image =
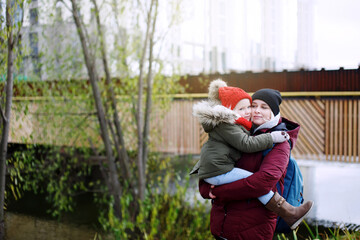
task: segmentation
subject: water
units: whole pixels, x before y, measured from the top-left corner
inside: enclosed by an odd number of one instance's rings
[[[310,221],[311,219],[323,224],[346,225],[351,224],[356,225],[360,225],[360,206],[359,202],[360,196],[360,164],[342,163],[315,161],[305,161],[297,160],[302,171],[304,179],[304,191],[305,199],[315,201],[315,206],[309,216]]]
[[[8,209],[5,213],[6,234],[5,232],[5,240],[69,240],[94,240],[96,235],[100,232],[97,223],[98,212],[92,200],[92,194],[84,194],[74,197],[77,206],[74,212],[66,213],[62,214],[61,221],[55,220],[47,213],[47,209],[51,206],[46,202],[44,194],[34,194],[28,191],[22,198],[16,201],[14,199],[10,199],[8,203]],[[104,239],[104,234],[101,233],[102,239]]]
[[[359,229],[360,221],[360,164],[338,163],[302,160],[298,160],[304,179],[304,195],[306,200],[315,200],[315,206],[308,218],[308,222],[316,222],[325,227],[332,227],[341,225],[352,226],[356,229]],[[22,209],[27,211],[27,215],[20,214],[9,211],[6,212],[6,240],[70,240],[74,239],[81,240],[94,239],[98,231],[88,223],[96,220],[97,212],[91,213],[88,197],[84,196],[79,205],[81,211],[75,214],[68,216],[66,223],[42,217],[38,210],[45,207],[45,203],[28,194],[29,198],[25,197],[17,203],[22,205]],[[202,199],[198,192],[197,185],[197,180],[186,194],[190,202],[195,197],[209,205],[208,201]],[[34,210],[38,217],[34,217]]]
[[[45,219],[19,214],[8,212],[6,212],[5,220],[6,224],[6,230],[5,239],[8,240],[72,240],[91,240],[95,239],[97,232],[93,229],[88,226],[83,225],[79,225],[67,223],[63,223],[53,220]]]

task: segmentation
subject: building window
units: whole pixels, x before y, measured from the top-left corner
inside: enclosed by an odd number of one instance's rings
[[[31,58],[33,67],[34,74],[39,77],[41,77],[41,74],[40,61],[38,56],[33,57]]]
[[[31,57],[38,56],[38,34],[34,32],[29,34],[30,46],[31,51],[30,55],[33,56]]]
[[[34,8],[30,9],[30,24],[33,25],[37,25],[38,23],[38,10],[37,8]]]

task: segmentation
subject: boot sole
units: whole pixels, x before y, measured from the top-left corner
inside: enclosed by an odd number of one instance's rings
[[[312,209],[314,205],[314,202],[312,202],[312,204],[309,210],[299,219],[290,227],[292,231],[293,230],[296,229],[298,226],[302,221],[310,212]]]

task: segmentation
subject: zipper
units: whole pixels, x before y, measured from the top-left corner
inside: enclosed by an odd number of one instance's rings
[[[221,229],[221,233],[220,236],[222,236],[224,232],[223,233],[224,229],[223,230],[224,226],[227,214],[227,210],[226,205],[223,207],[224,211],[224,217]]]

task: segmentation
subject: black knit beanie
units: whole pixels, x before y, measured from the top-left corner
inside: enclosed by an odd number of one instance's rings
[[[281,105],[282,99],[280,92],[278,90],[263,88],[265,89],[261,89],[255,92],[252,96],[253,101],[257,99],[261,100],[268,104],[270,107],[275,117],[279,112],[280,110],[279,107],[280,103]]]

